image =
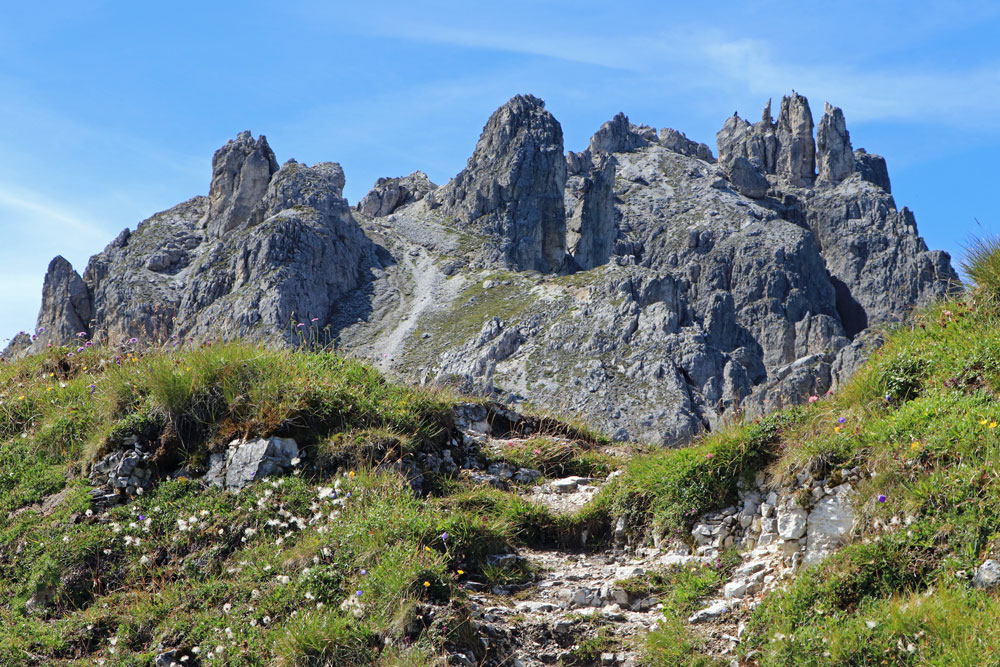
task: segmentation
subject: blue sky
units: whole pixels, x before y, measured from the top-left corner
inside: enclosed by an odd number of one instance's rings
[[[796,90],[808,96],[817,120],[825,100],[843,108],[854,145],[887,156],[896,204],[912,208],[928,245],[959,255],[971,234],[1000,229],[993,174],[1000,146],[1000,2],[730,2],[698,3],[514,0],[497,3],[437,2],[174,2],[170,3],[78,2],[17,3],[0,0],[0,339],[34,325],[45,267],[59,253],[82,272],[90,255],[100,251],[120,230],[192,196],[207,193],[212,152],[244,128],[266,135],[279,160],[338,161],[346,171],[348,200],[356,202],[377,178],[424,170],[440,184],[462,169],[490,112],[517,92],[541,96],[564,128],[567,150],[580,150],[600,124],[622,110],[635,122],[678,129],[714,148],[714,134],[734,109],[755,121],[766,100]]]

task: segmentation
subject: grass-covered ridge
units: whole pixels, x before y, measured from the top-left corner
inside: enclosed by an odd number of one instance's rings
[[[464,647],[480,656],[485,650],[472,631],[458,583],[471,575],[483,579],[487,555],[510,550],[533,524],[548,525],[548,514],[511,495],[441,479],[439,496],[418,498],[400,476],[377,468],[421,449],[435,450],[450,436],[451,397],[392,384],[365,364],[333,355],[230,344],[163,350],[61,349],[0,367],[0,510],[4,517],[0,545],[0,664],[83,664],[148,665],[161,650],[177,648],[197,665],[432,664],[445,650]],[[208,453],[239,437],[277,435],[296,437],[306,462],[294,476],[261,481],[238,493],[209,488],[189,478],[163,479],[150,491],[105,513],[92,512],[86,473],[94,459],[137,440],[154,449],[161,475],[183,466],[189,472],[203,469]]]

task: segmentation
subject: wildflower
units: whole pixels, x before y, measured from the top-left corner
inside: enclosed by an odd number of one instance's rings
[[[442,541],[446,541],[448,537],[448,534],[445,530],[440,536],[440,538]]]
[[[425,551],[429,552],[431,551],[430,547],[425,545]]]
[[[710,460],[714,458],[714,453],[710,452],[706,454],[706,459]]]
[[[360,573],[362,576],[367,575],[367,571],[366,569],[362,569],[361,568]]]
[[[835,433],[839,433],[842,429],[842,427],[840,426],[835,426],[834,429]]]
[[[317,317],[315,317],[311,319],[311,322],[316,322],[320,319]]]
[[[993,429],[997,427],[998,423],[995,421],[991,421],[988,426],[988,428]]]
[[[885,503],[886,501],[886,496],[880,493],[877,497],[877,501],[880,503]]]
[[[814,395],[810,395],[812,396],[809,396],[808,401],[810,403],[814,403],[818,401],[819,400],[818,396]]]
[[[891,395],[887,393],[884,397],[886,401],[887,402],[891,402]]]
[[[913,443],[912,441],[911,446],[910,446],[912,450],[916,450],[920,448],[921,444],[919,442],[915,441]]]
[[[430,583],[429,581],[424,581],[423,585],[424,585],[425,588],[429,588],[431,584]]]
[[[97,388],[96,385],[92,384],[89,385],[91,395],[95,393]]]
[[[988,420],[984,418],[985,419],[981,419],[979,422],[980,425],[987,425],[988,421]]]
[[[465,574],[464,570],[460,569],[458,571],[457,569],[457,574],[460,575],[460,576]]]
[[[363,595],[363,591],[359,589],[360,590],[357,590],[355,594],[357,597],[361,597]]]
[[[301,328],[305,326],[305,324],[303,323],[299,323],[295,326],[298,328]]]
[[[138,343],[138,339],[134,337],[128,340],[128,343],[133,345]]]
[[[846,418],[845,417],[840,417],[838,420],[839,425],[840,424],[844,424],[846,422]]]
[[[349,472],[349,476],[350,478],[354,478],[355,476],[355,470],[354,472],[353,470]]]

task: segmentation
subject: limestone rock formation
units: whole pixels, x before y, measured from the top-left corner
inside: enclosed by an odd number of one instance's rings
[[[657,141],[656,131],[652,128],[647,126],[638,127],[630,123],[628,117],[623,113],[619,113],[611,120],[603,124],[590,140],[589,149],[592,154],[605,153],[630,152],[646,146],[652,141]]]
[[[244,131],[216,152],[211,163],[213,171],[206,222],[209,235],[217,238],[246,223],[253,209],[263,196],[271,177],[278,169],[277,161],[263,134],[254,141],[249,131]]]
[[[613,190],[616,160],[604,152],[591,157],[589,149],[579,156],[571,153],[567,156],[568,176],[565,190],[566,232],[567,251],[577,268],[587,270],[607,263],[613,253],[617,236],[617,224]]]
[[[289,160],[279,169],[267,142],[244,133],[216,152],[209,196],[192,198],[125,231],[90,261],[81,278],[60,258],[49,269],[36,342],[22,335],[6,350],[7,357],[87,331],[100,345],[136,335],[145,341],[236,336],[278,344],[296,344],[295,322],[335,343],[341,351],[370,359],[383,370],[420,382],[440,382],[582,418],[617,438],[680,443],[738,414],[757,414],[820,395],[848,378],[876,343],[870,326],[904,318],[912,309],[949,293],[959,282],[946,253],[928,251],[909,209],[895,207],[884,159],[852,147],[843,112],[828,104],[814,136],[808,100],[796,94],[783,98],[777,122],[768,103],[756,124],[733,115],[717,134],[718,156],[679,132],[632,124],[623,113],[601,126],[583,151],[564,154],[562,129],[539,98],[517,95],[491,115],[464,170],[438,189],[420,171],[403,178],[381,179],[353,210],[343,197],[345,174],[335,162],[308,166]]]
[[[813,135],[813,118],[806,98],[793,92],[793,95],[783,97],[777,123],[776,135],[779,148],[777,156],[776,172],[792,185],[803,187],[811,185],[815,176],[815,143]]]
[[[816,152],[818,167],[818,180],[822,183],[836,184],[848,177],[854,170],[854,158],[849,133],[846,128],[846,124],[842,110],[838,107],[834,107],[826,102],[823,116],[817,128],[816,137]]]
[[[43,284],[41,309],[37,318],[36,335],[29,349],[29,353],[39,352],[49,343],[60,344],[73,338],[80,333],[88,334],[91,328],[91,319],[93,315],[93,306],[90,294],[82,278],[64,257],[58,256],[50,262]]]
[[[357,205],[357,210],[364,215],[371,217],[381,217],[389,215],[402,206],[423,199],[425,195],[437,188],[422,171],[416,171],[405,177],[399,178],[379,178],[374,187]]]
[[[565,214],[563,201],[566,173],[561,126],[545,108],[543,100],[529,95],[518,95],[499,108],[489,119],[466,168],[445,186],[439,198],[447,214],[453,215],[465,226],[489,236],[487,259],[517,270],[559,271],[565,259]]]

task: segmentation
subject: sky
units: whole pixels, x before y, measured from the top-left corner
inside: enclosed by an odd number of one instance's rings
[[[541,96],[564,129],[566,150],[582,150],[600,125],[621,110],[634,122],[677,129],[715,149],[715,134],[732,111],[756,121],[765,103],[795,90],[807,96],[818,122],[825,100],[843,109],[854,146],[886,156],[896,205],[911,207],[929,247],[949,251],[956,266],[970,237],[1000,230],[994,175],[1000,139],[1000,2],[664,2],[517,0],[494,2],[212,2],[130,3],[95,0],[24,3],[0,0],[0,342],[35,323],[46,266],[55,255],[65,256],[78,271],[120,231],[193,196],[208,194],[213,151],[244,129],[266,135],[279,161],[339,161],[346,172],[345,195],[353,205],[380,176],[401,176],[420,168],[441,185],[463,168],[489,115],[515,93]]]

